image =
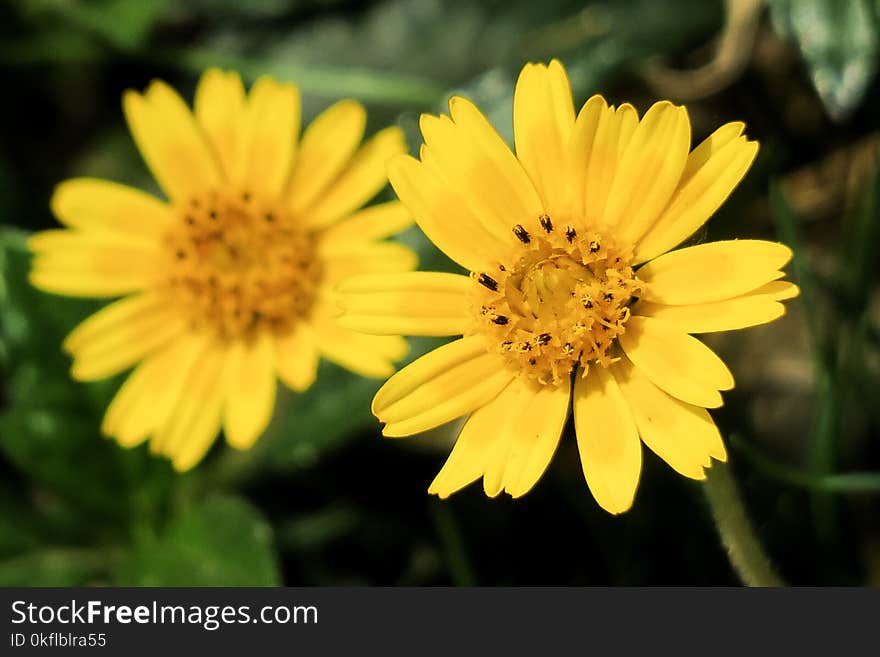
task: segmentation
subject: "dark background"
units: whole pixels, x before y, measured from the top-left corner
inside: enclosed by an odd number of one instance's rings
[[[55,225],[47,205],[53,186],[66,177],[92,175],[156,190],[125,128],[120,105],[122,91],[165,78],[190,102],[198,75],[209,65],[235,68],[250,82],[264,72],[300,85],[306,122],[338,98],[355,97],[369,108],[369,132],[394,122],[402,125],[415,152],[418,113],[442,111],[451,92],[471,97],[509,139],[512,87],[523,63],[559,57],[568,68],[578,108],[593,92],[644,110],[661,97],[688,104],[695,142],[726,121],[742,119],[763,147],[749,175],[697,239],[752,237],[783,240],[797,251],[789,274],[804,290],[784,318],[768,326],[706,339],[729,363],[738,383],[714,416],[729,444],[730,462],[759,535],[783,577],[795,584],[875,584],[880,582],[880,445],[878,441],[880,308],[876,287],[880,216],[877,200],[877,2],[821,0],[730,1],[674,0],[467,2],[463,0],[291,1],[6,0],[0,8],[0,361],[0,585],[340,585],[572,585],[737,584],[699,484],[680,477],[646,449],[642,480],[632,511],[612,518],[594,503],[583,480],[572,435],[567,434],[543,480],[523,500],[487,499],[477,483],[442,504],[425,492],[451,446],[451,427],[402,441],[382,439],[368,403],[378,384],[323,363],[318,383],[306,394],[281,393],[274,423],[253,450],[238,454],[219,444],[196,470],[180,477],[143,447],[127,452],[99,435],[100,416],[121,379],[86,385],[71,381],[59,342],[99,304],[43,295],[27,286],[26,233]],[[401,237],[420,251],[424,268],[449,267],[414,228]],[[412,358],[431,344],[413,340]]]

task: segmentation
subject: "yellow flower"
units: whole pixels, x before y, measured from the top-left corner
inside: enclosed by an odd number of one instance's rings
[[[247,94],[237,73],[208,70],[198,84],[193,113],[168,85],[156,80],[144,94],[128,91],[122,100],[130,131],[168,202],[131,188],[98,179],[72,179],[59,184],[52,199],[52,211],[67,228],[37,233],[28,243],[34,254],[31,282],[49,293],[90,297],[123,297],[85,320],[65,339],[64,348],[73,355],[72,376],[82,382],[109,377],[136,365],[107,410],[101,431],[132,447],[151,437],[151,450],[169,457],[178,471],[190,468],[201,460],[222,427],[230,446],[249,448],[267,426],[275,403],[276,377],[296,391],[307,389],[314,380],[320,355],[364,376],[386,378],[408,347],[402,337],[365,336],[335,325],[337,311],[332,289],[341,278],[354,273],[410,270],[416,266],[416,254],[399,244],[379,241],[411,223],[409,212],[396,201],[358,210],[387,184],[385,167],[388,157],[405,152],[403,134],[397,127],[383,130],[361,146],[366,110],[354,101],[341,101],[325,111],[300,135],[300,99],[297,87],[262,77]]]
[[[520,496],[532,489],[552,458],[571,407],[585,479],[599,505],[613,514],[630,508],[639,481],[643,442],[683,476],[702,480],[712,459],[726,460],[725,446],[706,408],[722,406],[721,392],[735,385],[728,368],[710,349],[689,334],[738,329],[768,322],[785,313],[781,300],[798,295],[797,286],[779,280],[792,252],[782,244],[753,240],[713,242],[666,253],[695,232],[725,200],[749,168],[759,147],[743,135],[743,123],[726,123],[691,152],[687,110],[664,101],[654,104],[640,120],[632,105],[608,106],[602,96],[591,97],[575,117],[569,81],[560,63],[525,66],[518,80],[514,101],[515,156],[477,108],[463,97],[450,99],[450,116],[421,116],[421,160],[399,155],[389,163],[390,182],[428,238],[472,275],[423,272],[363,275],[341,284],[342,325],[378,335],[464,336],[423,356],[390,378],[373,399],[373,410],[390,438],[412,435],[469,414],[447,462],[428,489],[443,498],[482,477],[486,494]]]

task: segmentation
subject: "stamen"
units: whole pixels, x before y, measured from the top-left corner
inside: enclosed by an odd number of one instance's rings
[[[485,273],[481,273],[478,278],[478,282],[482,285],[489,289],[493,291],[497,291],[498,286],[496,281]]]
[[[513,231],[515,235],[519,240],[525,244],[529,244],[531,241],[530,235],[527,231],[521,224],[518,224],[513,227]]]
[[[541,225],[544,230],[548,233],[552,232],[553,228],[552,220],[549,215],[544,214],[540,216],[539,220]]]

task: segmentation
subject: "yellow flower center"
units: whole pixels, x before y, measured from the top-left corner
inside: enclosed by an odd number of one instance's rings
[[[543,384],[557,385],[579,363],[584,376],[592,362],[607,367],[616,360],[612,347],[617,337],[624,332],[630,314],[629,305],[642,286],[629,263],[631,253],[618,248],[611,239],[598,233],[580,234],[573,228],[556,229],[549,216],[540,217],[541,234],[531,234],[520,224],[512,229],[523,245],[517,261],[500,265],[496,272],[474,274],[479,315],[478,329],[486,335],[494,349],[505,355],[518,370]]]
[[[166,236],[169,259],[167,283],[178,303],[188,310],[195,327],[211,328],[224,339],[249,338],[262,329],[280,334],[288,332],[296,321],[307,314],[313,303],[321,266],[316,258],[314,240],[280,204],[255,197],[247,192],[233,193],[215,191],[176,207],[180,221]]]

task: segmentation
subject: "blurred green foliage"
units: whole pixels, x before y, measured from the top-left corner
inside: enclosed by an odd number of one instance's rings
[[[13,0],[0,8],[0,74],[17,101],[0,107],[0,373],[0,585],[420,584],[725,584],[735,582],[696,483],[682,480],[648,453],[634,510],[618,519],[599,511],[585,487],[571,436],[567,436],[543,481],[523,501],[487,500],[475,486],[444,503],[428,498],[425,489],[449,450],[451,431],[442,429],[408,441],[383,441],[368,406],[378,384],[322,362],[317,385],[301,396],[281,390],[275,419],[255,448],[241,453],[219,445],[199,468],[181,477],[142,447],[125,451],[99,434],[101,415],[120,382],[73,383],[60,344],[65,334],[101,304],[41,294],[27,284],[29,231],[54,225],[47,206],[53,184],[71,175],[97,175],[156,191],[123,126],[120,93],[162,76],[190,97],[199,72],[212,64],[239,69],[249,81],[267,73],[301,85],[306,121],[336,98],[355,97],[368,105],[370,131],[396,121],[416,149],[418,113],[441,111],[452,92],[470,96],[510,140],[512,89],[522,62],[560,57],[568,68],[578,104],[594,92],[645,109],[660,93],[645,64],[687,69],[706,62],[725,23],[724,2],[699,0],[621,0],[521,2],[446,0],[299,0],[144,2],[137,0]],[[878,370],[877,248],[880,240],[876,161],[863,176],[847,154],[847,166],[803,186],[795,173],[826,169],[827,158],[877,140],[877,7],[867,0],[772,0],[756,42],[740,44],[755,54],[729,87],[689,103],[696,140],[726,120],[744,119],[764,147],[756,167],[698,239],[734,236],[780,239],[796,248],[792,274],[804,291],[784,322],[714,341],[740,380],[715,418],[731,440],[732,469],[744,480],[744,498],[781,573],[795,583],[880,582],[880,526],[877,522]],[[424,269],[455,269],[414,228],[398,237],[419,251]],[[408,361],[437,343],[413,339]],[[807,201],[824,192],[831,200],[819,211]]]

